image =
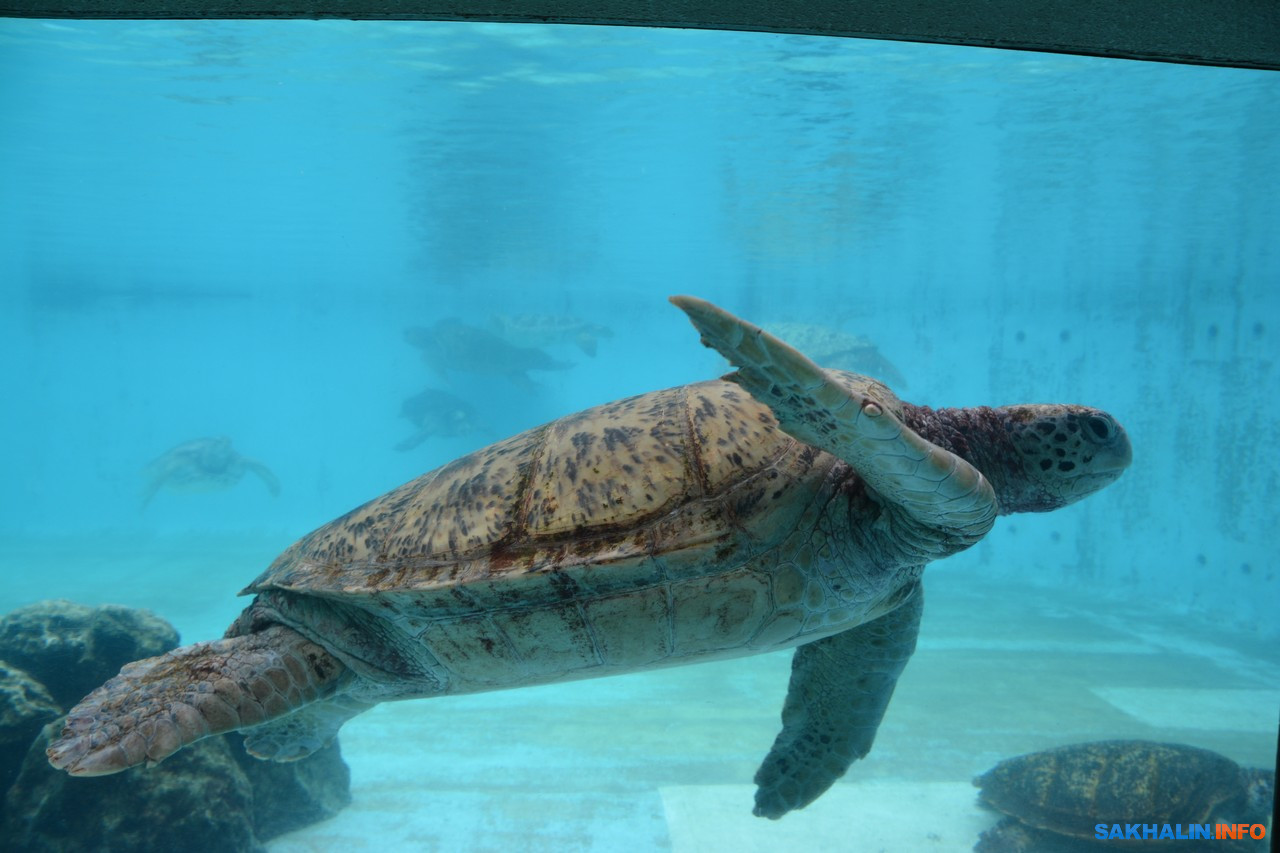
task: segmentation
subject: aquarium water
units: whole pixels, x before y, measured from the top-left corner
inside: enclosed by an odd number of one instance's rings
[[[1280,574],[1275,527],[1280,488],[1280,74],[1265,72],[853,39],[635,28],[427,23],[0,20],[0,614],[46,598],[145,607],[174,624],[185,643],[218,638],[247,602],[235,596],[295,539],[359,504],[476,448],[601,402],[718,376],[728,369],[666,297],[695,294],[761,325],[789,324],[912,402],[938,407],[1069,401],[1107,409],[1129,430],[1134,463],[1114,486],[1057,513],[1004,517],[978,546],[929,567],[922,634],[872,749],[818,802],[775,822],[752,816],[753,774],[776,734],[789,671],[789,652],[518,690],[383,704],[347,723],[339,739],[351,772],[352,804],[333,817],[268,841],[268,851],[966,851],[998,818],[977,806],[971,779],[1006,757],[1074,742],[1131,737],[1204,746],[1247,766],[1272,765],[1280,703]]]

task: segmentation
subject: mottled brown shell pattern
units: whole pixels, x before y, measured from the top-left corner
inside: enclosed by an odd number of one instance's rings
[[[645,394],[586,410],[486,447],[426,474],[316,530],[287,550],[245,593],[275,588],[341,596],[436,590],[457,585],[512,583],[511,592],[527,601],[535,576],[576,566],[606,572],[610,566],[662,555],[665,564],[678,565],[680,551],[701,555],[718,545],[759,538],[766,547],[785,539],[786,522],[804,511],[821,476],[811,477],[814,467],[831,466],[835,460],[782,434],[772,413],[735,384],[717,380]]]
[[[1140,821],[1150,823],[1204,823],[1216,805],[1241,793],[1239,766],[1213,751],[1177,744],[1118,740],[1075,744],[1007,759],[974,781],[983,802],[1034,827],[1082,838],[1094,838],[1094,825]]]

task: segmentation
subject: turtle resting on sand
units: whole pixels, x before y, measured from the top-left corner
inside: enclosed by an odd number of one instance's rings
[[[150,463],[143,471],[146,482],[144,486],[142,506],[146,506],[160,489],[165,488],[181,492],[203,492],[223,490],[235,486],[249,471],[259,477],[274,497],[280,494],[280,484],[274,474],[262,463],[244,456],[234,449],[230,438],[224,437],[194,439],[175,446]]]
[[[983,835],[973,849],[979,853],[1050,853],[1123,849],[1252,851],[1266,848],[1255,840],[1198,838],[1193,849],[1177,838],[1177,826],[1188,836],[1191,824],[1239,823],[1268,825],[1274,789],[1274,772],[1243,768],[1216,752],[1184,745],[1136,740],[1116,740],[1072,744],[1008,759],[974,780],[981,803],[1009,816]],[[1169,838],[1126,838],[1132,825],[1170,826]]]
[[[302,538],[244,590],[256,597],[220,640],[196,644],[129,665],[76,706],[47,755],[54,766],[91,777],[162,759],[198,738],[243,729],[250,753],[276,761],[302,758],[331,740],[343,722],[379,702],[517,687],[797,648],[779,735],[757,775],[756,814],[774,818],[812,802],[869,749],[896,682],[915,646],[923,598],[920,579],[926,564],[980,541],[1001,513],[1053,510],[1096,492],[1118,478],[1132,458],[1125,430],[1105,411],[1070,404],[935,410],[900,402],[886,386],[856,374],[825,370],[779,340],[701,299],[675,298],[708,343],[740,368],[726,378],[644,394],[577,413],[474,452],[395,489]]]

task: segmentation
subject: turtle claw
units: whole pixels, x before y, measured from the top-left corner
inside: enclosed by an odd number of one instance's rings
[[[67,740],[67,730],[64,728],[62,738],[46,750],[46,755],[53,768],[66,770],[70,775],[78,777],[95,777],[113,774],[148,760],[145,754],[145,746],[137,736],[132,734],[120,743],[104,742],[95,743],[95,739],[88,736],[77,736]],[[152,763],[161,759],[152,759]]]
[[[55,769],[62,769],[75,776],[93,776],[110,774],[126,765],[116,756],[108,756],[101,750],[94,752],[91,738],[87,735],[73,733],[70,724],[62,730],[60,739],[46,749],[46,755],[49,762]]]

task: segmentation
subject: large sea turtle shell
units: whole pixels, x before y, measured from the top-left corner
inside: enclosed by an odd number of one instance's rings
[[[633,397],[583,411],[494,444],[430,472],[316,530],[285,551],[245,592],[284,591],[349,600],[394,616],[413,634],[418,620],[430,620],[426,640],[440,657],[458,649],[458,658],[441,662],[458,677],[446,690],[468,690],[468,682],[517,684],[518,660],[543,660],[529,669],[527,684],[596,666],[594,646],[604,643],[605,666],[617,671],[749,645],[768,646],[801,633],[804,585],[795,572],[768,573],[751,564],[748,552],[776,546],[792,531],[823,485],[823,472],[837,461],[781,432],[771,411],[732,382],[711,381]],[[673,629],[667,637],[617,624],[670,617]],[[489,643],[492,658],[462,657],[477,639],[473,634],[509,638],[510,643]],[[884,387],[847,374],[846,381],[871,388],[886,401],[897,399]],[[584,605],[612,612],[579,614]],[[548,612],[528,608],[565,602]],[[738,553],[727,572],[724,554]],[[644,643],[628,644],[627,637],[648,638]],[[438,616],[474,617],[441,622]]]

